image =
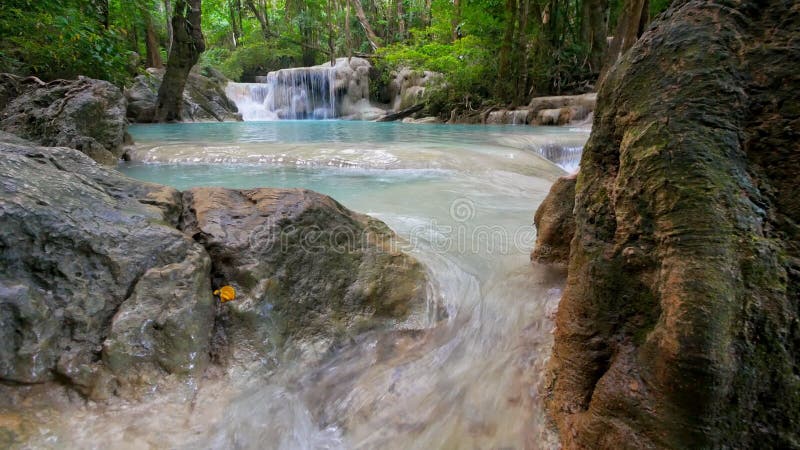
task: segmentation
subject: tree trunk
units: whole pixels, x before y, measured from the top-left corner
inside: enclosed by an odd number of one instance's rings
[[[610,46],[601,75],[601,82],[610,68],[618,61],[625,52],[631,48],[644,31],[649,19],[649,0],[625,0],[622,12],[619,18],[614,38]]]
[[[334,37],[334,30],[332,16],[332,7],[331,2],[334,0],[326,0],[326,11],[328,30],[328,49],[330,62],[332,67],[336,64],[335,58]]]
[[[432,0],[425,0],[422,21],[423,19],[423,25],[426,27],[430,26],[431,22],[431,20]]]
[[[241,4],[239,0],[229,0],[228,5],[231,29],[233,48],[237,47],[242,34],[241,13]]]
[[[265,39],[269,39],[272,35],[270,29],[269,20],[268,16],[266,2],[260,1],[258,5],[252,0],[246,0],[245,3],[246,7],[251,11],[259,23],[263,35]]]
[[[359,21],[364,29],[371,47],[372,47],[373,51],[377,49],[382,46],[382,42],[374,32],[368,21],[361,2],[360,0],[350,0],[355,8],[357,17]]]
[[[459,37],[459,27],[461,20],[461,5],[460,0],[453,0],[453,14],[451,24],[452,41],[456,41]]]
[[[205,44],[201,29],[201,0],[176,0],[172,20],[172,24],[174,36],[172,48],[170,52],[166,71],[159,89],[154,121],[159,122],[181,121],[181,111],[184,87],[190,71],[198,60],[200,55],[205,49]]]
[[[166,47],[168,56],[170,53],[171,55],[173,36],[173,29],[171,20],[172,14],[172,8],[170,0],[164,0],[164,11],[166,23],[167,35],[167,45]]]
[[[405,40],[406,29],[404,4],[404,0],[395,0],[396,5],[397,30],[397,36],[399,40]]]
[[[500,98],[504,101],[509,101],[512,96],[510,91],[513,84],[511,66],[511,55],[516,22],[515,15],[517,8],[517,0],[506,0],[505,13],[505,29],[498,59],[499,63],[498,70],[497,91]]]
[[[152,22],[152,18],[148,10],[143,10],[142,12],[146,25],[146,37],[145,41],[146,45],[146,67],[162,68],[163,66],[159,45],[156,33]]]
[[[346,1],[346,13],[345,28],[345,32],[346,36],[345,36],[347,51],[348,63],[352,55],[352,42],[350,26],[350,5],[349,1]]]
[[[588,63],[591,69],[592,73],[599,73],[602,66],[607,45],[607,36],[608,32],[607,28],[606,15],[609,5],[608,0],[583,0],[581,7],[581,41],[588,46]]]
[[[526,100],[527,92],[527,77],[528,67],[527,63],[528,57],[528,23],[530,7],[530,0],[519,0],[519,5],[517,39],[517,56],[516,60],[519,65],[519,69],[517,73],[516,80],[514,100],[515,105],[521,104]]]

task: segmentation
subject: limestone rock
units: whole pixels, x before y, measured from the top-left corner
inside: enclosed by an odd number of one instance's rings
[[[529,116],[530,116],[529,110],[525,109],[519,109],[515,110],[495,110],[488,113],[485,118],[485,124],[526,124],[530,122]]]
[[[796,178],[800,170],[800,84],[796,63],[800,58],[800,11],[795,0],[689,1],[674,2],[611,71],[600,89],[592,134],[586,146],[576,184],[574,238],[570,256],[568,282],[557,314],[554,352],[551,359],[552,393],[548,403],[566,448],[797,448],[800,441],[800,225],[800,194]]]
[[[590,110],[583,106],[570,106],[553,109],[541,109],[536,114],[536,119],[532,124],[539,125],[566,125],[575,122],[579,122],[588,118],[592,113]]]
[[[416,104],[422,99],[426,89],[433,86],[442,81],[442,77],[439,73],[428,71],[417,71],[405,68],[397,72],[388,87],[388,93],[391,100],[391,108],[395,111],[400,111]]]
[[[431,116],[422,117],[417,119],[410,117],[405,118],[401,121],[404,123],[419,124],[440,124],[443,122],[437,117]]]
[[[575,190],[576,174],[559,178],[552,186],[548,195],[535,213],[534,222],[537,232],[536,244],[531,256],[532,261],[543,263],[552,263],[564,265],[568,262],[570,250],[570,244],[575,232],[575,220],[573,212],[575,197]]]
[[[594,110],[597,100],[597,93],[587,93],[587,94],[564,96],[558,96],[536,97],[529,102],[528,108],[535,116],[540,110],[551,109],[560,109],[566,107],[582,108],[590,112]]]
[[[180,197],[175,189],[131,180],[112,170],[101,167],[79,152],[65,148],[31,147],[0,143],[0,294],[0,335],[4,344],[0,350],[0,379],[20,383],[37,383],[57,378],[67,381],[89,395],[108,389],[109,375],[100,361],[104,342],[111,330],[119,327],[120,317],[112,327],[112,318],[121,310],[131,310],[149,296],[151,301],[181,297],[180,289],[204,289],[194,283],[208,273],[208,264],[184,264],[205,250],[174,228],[180,206]],[[180,360],[195,350],[175,340],[166,344],[163,339],[153,350],[164,359]],[[171,303],[151,308],[154,320],[143,325],[156,325],[165,317],[161,334],[174,333],[169,321]],[[182,316],[184,329],[200,329],[207,326],[208,317]],[[179,301],[197,304],[180,308],[199,309],[209,299],[207,295],[182,296]],[[125,368],[134,374],[140,367],[131,365]],[[177,369],[165,363],[161,366],[169,372]]]
[[[228,98],[225,92],[225,87],[228,81],[225,77],[213,68],[203,67],[197,65],[190,73],[184,92],[183,107],[181,113],[183,121],[240,121],[241,117],[234,102]],[[155,112],[158,92],[165,69],[149,68],[147,73],[136,77],[131,87],[125,89],[125,96],[128,102],[127,117],[133,122],[152,122]]]
[[[379,221],[351,212],[327,196],[301,189],[258,189],[237,191],[220,188],[195,188],[184,193],[184,230],[207,249],[213,262],[212,287],[230,284],[237,290],[237,301],[225,303],[220,334],[231,350],[223,356],[245,359],[293,344],[292,348],[321,353],[355,333],[377,327],[424,327],[427,279],[421,264],[393,247],[396,243],[393,233]]]
[[[121,154],[126,125],[125,118],[126,101],[120,90],[110,82],[81,77],[76,80],[60,80],[44,83],[34,77],[23,78],[8,74],[0,74],[0,99],[4,100],[4,106],[0,115],[0,129],[39,144],[49,146],[65,146],[79,150],[98,162],[110,165],[116,164]]]

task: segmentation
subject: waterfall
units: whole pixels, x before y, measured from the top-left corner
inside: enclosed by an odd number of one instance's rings
[[[257,83],[241,83],[229,82],[226,88],[226,93],[236,104],[245,121],[316,119],[332,119],[353,113],[353,106],[360,101],[367,102],[369,62],[360,58],[339,58],[333,66],[329,63],[316,66],[286,69],[271,72],[265,77],[256,77]]]
[[[553,162],[569,173],[575,173],[578,169],[583,150],[583,146],[573,146],[562,144],[557,144],[553,143],[542,146],[536,149],[540,155]]]
[[[318,67],[285,69],[269,73],[263,83],[229,83],[226,88],[226,93],[237,105],[245,121],[286,119],[329,119],[337,117],[335,83],[336,85],[336,67]]]

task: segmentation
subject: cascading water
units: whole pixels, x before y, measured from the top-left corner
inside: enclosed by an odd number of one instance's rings
[[[336,68],[312,68],[286,69],[269,73],[264,83],[229,83],[225,92],[236,104],[245,121],[288,119],[329,119],[337,117],[335,84],[336,80]]]
[[[362,102],[367,103],[369,62],[359,58],[339,58],[334,66],[329,63],[317,66],[286,69],[271,72],[265,77],[259,77],[260,83],[228,83],[226,93],[236,104],[245,121],[323,119],[334,119],[352,113],[352,105]]]

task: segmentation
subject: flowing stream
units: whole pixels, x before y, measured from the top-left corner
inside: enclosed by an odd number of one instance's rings
[[[267,372],[243,370],[225,376],[193,381],[175,393],[154,395],[139,402],[116,402],[109,405],[87,404],[59,414],[56,424],[40,429],[32,447],[69,448],[178,448],[294,449],[345,448],[433,449],[440,448],[554,448],[558,446],[546,423],[541,392],[544,369],[552,347],[552,318],[564,283],[563,274],[528,262],[534,240],[533,215],[555,178],[574,168],[589,131],[565,128],[428,125],[331,121],[277,121],[256,123],[221,123],[131,126],[137,145],[130,161],[119,168],[131,177],[186,188],[204,184],[240,188],[264,186],[309,188],[330,195],[348,207],[383,220],[408,242],[407,250],[427,266],[433,287],[431,293],[444,303],[450,317],[419,332],[374,332],[363,336],[333,356],[310,366],[283,361]]]

